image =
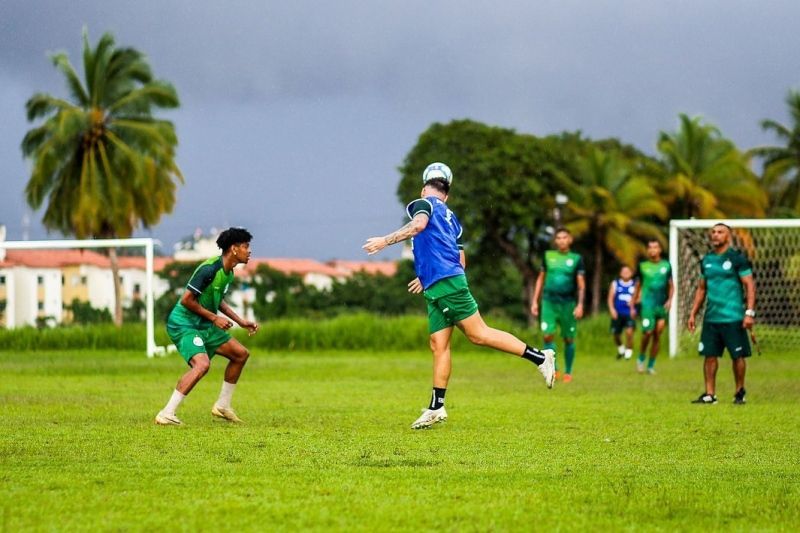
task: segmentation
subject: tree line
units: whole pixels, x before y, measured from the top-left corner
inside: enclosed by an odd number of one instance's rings
[[[575,248],[584,255],[590,272],[590,298],[593,311],[599,310],[601,286],[619,264],[633,264],[643,252],[643,240],[652,236],[664,242],[669,218],[795,217],[800,213],[800,92],[790,91],[787,101],[792,121],[788,126],[774,120],[764,120],[761,127],[775,135],[779,144],[740,150],[713,125],[699,117],[680,116],[677,131],[659,133],[656,154],[649,155],[617,139],[590,140],[577,131],[539,137],[469,120],[430,125],[402,162],[397,193],[403,205],[419,194],[421,169],[435,159],[448,163],[456,175],[450,203],[465,227],[471,282],[484,306],[523,319],[541,257],[555,225],[564,224],[576,237]],[[42,222],[47,229],[80,238],[127,238],[139,227],[152,227],[174,208],[176,188],[184,179],[174,159],[178,140],[173,123],[155,116],[157,110],[178,108],[178,95],[171,83],[155,78],[144,54],[131,47],[118,47],[112,35],[106,32],[93,47],[84,29],[81,74],[62,52],[50,57],[65,79],[69,94],[67,99],[37,92],[26,103],[27,119],[37,123],[22,138],[22,155],[31,161],[31,172],[24,199],[35,210],[44,209]],[[272,272],[263,277],[275,287],[256,286],[256,293],[272,299],[255,303],[258,313],[291,315],[299,309],[315,310],[365,306],[381,312],[395,312],[388,302],[410,302],[394,292],[384,297],[382,290],[396,290],[409,268],[402,267],[395,284],[375,283],[360,274],[326,295]],[[115,323],[123,322],[116,251],[109,251],[116,293]],[[755,162],[763,163],[759,172],[753,170]],[[340,299],[338,305],[330,301],[333,294]]]
[[[519,282],[521,307],[527,308],[543,252],[549,248],[554,227],[561,224],[575,235],[574,248],[583,255],[587,265],[591,308],[596,314],[602,303],[601,290],[622,264],[633,266],[644,256],[646,238],[657,238],[666,248],[668,223],[673,218],[738,218],[795,217],[800,211],[800,92],[790,91],[787,101],[794,123],[789,127],[767,119],[761,124],[766,130],[774,132],[785,145],[740,149],[715,126],[699,117],[680,116],[676,131],[659,133],[656,154],[650,155],[617,139],[592,140],[575,131],[541,137],[467,120],[432,125],[423,133],[400,167],[401,179],[396,193],[403,203],[417,197],[421,188],[420,171],[429,161],[440,160],[451,166],[455,179],[448,203],[462,222],[472,284],[477,284],[501,270],[500,266],[512,267]],[[759,159],[763,163],[760,173],[753,169]]]

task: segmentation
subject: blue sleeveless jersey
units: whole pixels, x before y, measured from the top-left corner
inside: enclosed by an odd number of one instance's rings
[[[633,298],[635,290],[635,280],[632,279],[627,282],[618,277],[615,281],[616,290],[614,300],[614,307],[618,314],[622,316],[630,316],[630,303]]]
[[[462,228],[454,213],[438,198],[432,196],[411,202],[407,207],[408,216],[412,218],[417,213],[421,211],[429,214],[429,220],[425,229],[412,239],[412,248],[414,255],[414,264],[415,270],[425,290],[441,279],[464,274],[464,270],[460,262],[460,240]]]

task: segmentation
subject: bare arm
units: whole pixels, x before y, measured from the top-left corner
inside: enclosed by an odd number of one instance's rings
[[[754,280],[752,274],[741,278],[741,281],[745,289],[746,308],[755,310],[756,292]],[[754,323],[754,318],[746,315],[743,321],[743,327],[750,329]]]
[[[418,213],[411,221],[396,231],[383,237],[374,237],[368,238],[366,243],[362,247],[370,255],[375,254],[390,245],[404,241],[415,236],[423,231],[427,226],[430,217],[425,213]]]
[[[577,281],[578,293],[577,304],[573,314],[578,319],[582,318],[583,314],[583,309],[585,297],[585,277],[583,274],[579,274],[576,279]]]
[[[608,290],[607,301],[607,306],[612,317],[612,318],[617,319],[617,313],[614,305],[616,288],[616,282],[612,281],[610,285]]]
[[[701,278],[695,293],[694,300],[687,324],[689,331],[693,333],[696,327],[695,318],[696,320],[696,315],[704,301],[706,296],[706,282],[705,278]]]
[[[667,289],[667,298],[664,307],[668,312],[671,306],[674,293],[674,286],[671,276],[668,280]]]
[[[640,302],[641,294],[641,281],[636,280],[635,287],[633,298],[631,300],[631,306],[633,306]]]
[[[221,329],[226,330],[234,325],[226,319],[212,312],[200,305],[196,294],[190,290],[187,289],[184,293],[181,299],[181,304],[190,311],[214,324]]]
[[[463,250],[459,250],[459,260],[462,267],[462,268],[466,269],[466,258],[465,253]]]
[[[239,326],[248,330],[249,335],[253,335],[258,329],[258,324],[254,322],[242,319],[225,301],[222,301],[219,308],[221,312],[239,325]]]
[[[642,287],[641,281],[637,280],[635,284],[635,289],[633,297],[629,303],[630,309],[630,313],[632,317],[636,317],[636,304],[640,303],[641,295],[641,285]]]
[[[540,271],[538,275],[535,283],[534,292],[531,304],[531,312],[534,316],[538,316],[539,312],[539,300],[541,295],[542,289],[544,283],[545,275],[544,271]]]

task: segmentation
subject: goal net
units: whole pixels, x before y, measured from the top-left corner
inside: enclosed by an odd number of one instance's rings
[[[694,220],[672,220],[670,224],[670,258],[675,278],[675,297],[670,314],[670,356],[697,352],[702,321],[703,307],[697,318],[698,327],[695,334],[690,334],[686,326],[700,275],[700,259],[710,251],[709,230],[715,224],[722,222],[732,227],[733,246],[743,252],[752,263],[756,290],[756,324],[754,331],[761,351],[773,352],[800,347],[800,219],[764,219]]]
[[[79,316],[113,316],[115,301],[114,281],[106,251],[112,248],[117,249],[119,272],[122,291],[122,304],[135,316],[145,320],[146,338],[142,338],[142,347],[150,357],[164,352],[164,348],[156,346],[154,331],[154,283],[158,281],[154,277],[154,243],[152,238],[132,238],[127,239],[26,241],[0,241],[0,327],[11,329],[28,326],[49,327],[75,322]],[[132,256],[123,251],[137,248],[140,254]]]

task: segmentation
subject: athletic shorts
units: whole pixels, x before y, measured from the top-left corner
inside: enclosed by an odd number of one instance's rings
[[[636,321],[629,315],[618,315],[618,319],[611,319],[610,326],[610,331],[615,334],[620,334],[624,330],[630,328],[635,329]]]
[[[424,292],[427,304],[429,333],[432,334],[436,332],[453,326],[457,323],[475,314],[478,310],[478,306],[469,289],[465,276],[461,275],[443,279],[435,283]]]
[[[722,356],[723,351],[726,347],[732,359],[751,356],[751,349],[747,331],[739,321],[728,323],[710,323],[704,322],[701,335],[701,340],[698,347],[699,354],[706,357],[718,357]]]
[[[195,329],[173,326],[167,323],[167,331],[170,338],[183,358],[188,364],[192,357],[201,353],[206,353],[211,359],[216,354],[217,349],[231,339],[231,335],[225,331],[215,326],[204,329]]]
[[[543,298],[541,309],[541,319],[540,326],[544,335],[555,335],[557,325],[560,329],[562,337],[568,339],[574,339],[577,332],[577,320],[574,316],[575,302],[554,302]]]
[[[659,320],[666,320],[668,316],[668,312],[661,306],[651,307],[647,306],[643,306],[640,313],[642,321],[642,332],[648,332],[654,330]]]

